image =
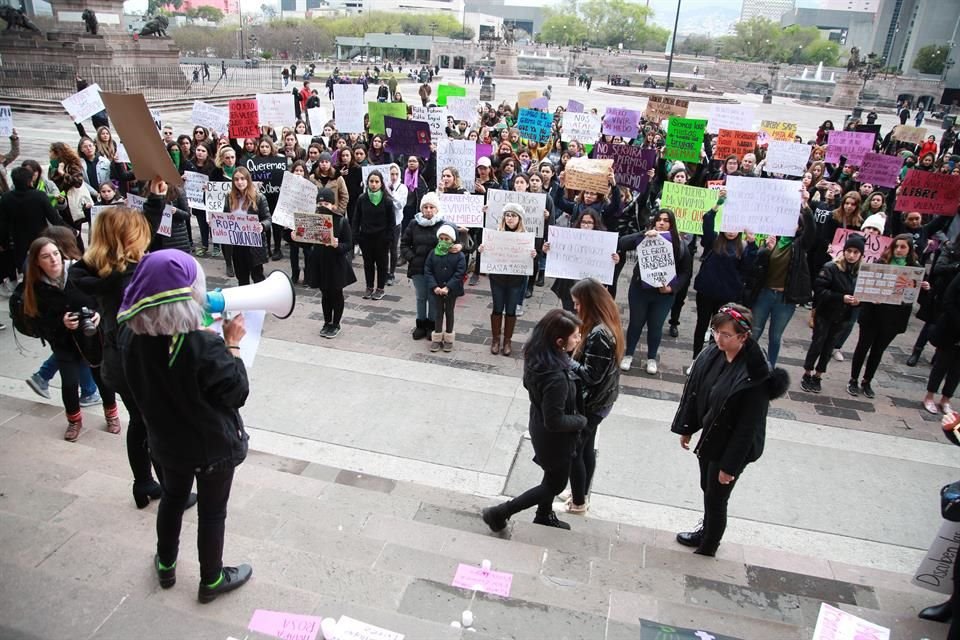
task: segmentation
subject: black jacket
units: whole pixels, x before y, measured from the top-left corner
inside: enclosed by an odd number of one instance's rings
[[[930,289],[926,291],[921,290],[918,299],[919,309],[916,315],[921,321],[932,322],[938,318],[943,299],[947,289],[954,278],[960,271],[960,245],[955,241],[951,241],[942,244],[929,274]]]
[[[592,329],[585,339],[584,348],[577,358],[579,366],[575,369],[583,384],[585,396],[585,412],[595,414],[612,406],[618,397],[620,372],[616,357],[616,346],[613,334],[605,325],[599,324]]]
[[[392,233],[395,226],[395,214],[391,199],[385,192],[378,206],[374,205],[367,194],[365,193],[359,196],[351,221],[353,234],[358,241],[364,236],[374,236],[383,234]],[[360,171],[359,167],[356,171]]]
[[[792,244],[786,282],[784,290],[784,302],[791,304],[806,304],[811,298],[812,282],[806,255],[815,246],[816,234],[810,210],[804,207],[801,216],[801,224]],[[759,251],[754,269],[746,280],[744,301],[747,306],[753,306],[760,292],[765,286],[767,272],[769,268],[770,251],[765,247]]]
[[[136,335],[127,328],[122,328],[119,339],[123,368],[131,391],[145,419],[151,456],[161,466],[187,472],[217,471],[237,466],[245,459],[248,438],[238,409],[245,404],[249,390],[247,374],[242,360],[233,356],[219,336],[206,330],[197,330],[185,335],[178,352],[171,363],[171,336]]]
[[[678,409],[670,431],[682,435],[691,435],[702,430],[702,434],[694,450],[701,459],[718,462],[723,471],[736,477],[741,474],[746,465],[759,459],[764,450],[766,421],[770,401],[783,395],[789,387],[789,375],[781,368],[770,369],[765,353],[752,338],[748,338],[742,350],[710,389],[702,388],[701,381],[709,369],[726,355],[711,343],[695,360],[685,386]],[[701,416],[698,408],[698,394],[710,393],[706,412]]]
[[[841,271],[836,262],[832,261],[825,264],[821,269],[814,282],[814,303],[816,311],[816,317],[830,322],[838,322],[848,319],[854,307],[843,302],[843,297],[847,295],[853,295],[856,284],[856,276],[849,271]]]
[[[64,223],[60,216],[52,206],[46,194],[36,189],[31,188],[23,190],[18,189],[4,193],[0,199],[0,247],[13,251],[13,263],[18,270],[22,268],[31,243],[38,237],[42,236],[47,226],[63,225]]]
[[[435,217],[436,223],[430,226],[420,225],[415,219],[410,221],[401,237],[400,250],[401,254],[408,264],[407,269],[407,277],[424,274],[425,264],[427,258],[433,251],[438,241],[437,232],[444,223],[442,218]],[[468,233],[458,232],[456,242],[466,247]]]
[[[948,286],[943,297],[939,316],[931,333],[930,342],[938,348],[946,348],[957,344],[960,340],[960,274],[958,274]]]
[[[350,226],[345,216],[333,212],[333,235],[338,241],[337,248],[320,244],[311,244],[312,250],[310,254],[310,259],[306,262],[305,281],[308,286],[323,290],[341,290],[357,280],[351,261],[354,246]]]
[[[75,360],[83,358],[92,365],[99,365],[102,358],[99,333],[91,337],[86,337],[79,328],[72,331],[66,328],[63,323],[63,318],[66,313],[78,312],[84,307],[97,312],[96,300],[79,289],[68,277],[63,290],[40,280],[34,285],[39,316],[34,320],[42,338],[46,340],[58,357]]]
[[[463,280],[466,270],[466,263],[465,254],[461,252],[455,253],[450,253],[440,256],[431,251],[426,258],[424,266],[424,273],[427,287],[430,292],[437,287],[444,287],[448,288],[450,296],[454,297],[463,296]]]
[[[423,176],[422,170],[418,176],[416,189],[412,190],[408,189],[407,201],[403,210],[403,216],[405,220],[409,220],[415,217],[420,208],[420,204],[422,199],[430,190]]]
[[[148,196],[143,206],[143,213],[150,224],[152,237],[149,252],[165,249],[177,249],[190,253],[189,237],[186,226],[191,223],[190,208],[184,192],[180,191],[176,200],[170,203],[173,207],[170,236],[165,236],[158,233],[158,229],[162,220],[164,209],[168,203],[162,197],[152,194]]]
[[[530,402],[529,419],[529,429],[535,452],[535,462],[544,469],[559,469],[568,468],[574,451],[578,432],[586,427],[587,421],[585,416],[579,378],[573,368],[559,368],[535,369],[527,364],[524,372],[523,383],[528,392]]]

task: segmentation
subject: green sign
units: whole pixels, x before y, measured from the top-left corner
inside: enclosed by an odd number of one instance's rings
[[[670,117],[667,134],[665,155],[667,159],[693,163],[699,163],[701,158],[701,150],[703,142],[706,120],[675,117]]]
[[[438,87],[436,104],[439,106],[446,106],[448,97],[467,97],[467,88],[455,85],[440,84]]]
[[[369,131],[373,134],[386,134],[384,120],[385,115],[406,120],[407,116],[407,109],[405,103],[394,103],[368,102],[369,126]]]
[[[669,209],[675,213],[678,232],[702,235],[703,231],[702,224],[704,214],[716,205],[719,194],[715,189],[700,188],[672,182],[664,182],[660,203],[661,209]],[[719,233],[722,207],[717,215],[713,229]]]

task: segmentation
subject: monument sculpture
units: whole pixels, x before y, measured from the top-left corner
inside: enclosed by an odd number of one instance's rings
[[[85,24],[87,33],[95,36],[98,32],[99,24],[95,12],[91,9],[87,8],[82,12],[81,16]]]
[[[15,8],[10,6],[2,6],[0,9],[0,18],[6,22],[6,27],[5,31],[16,30],[25,30],[40,33],[39,28],[31,22],[22,9]]]

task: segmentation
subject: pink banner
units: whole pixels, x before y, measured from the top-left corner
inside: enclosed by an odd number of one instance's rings
[[[512,574],[483,569],[482,567],[463,564],[461,563],[458,567],[456,574],[451,585],[456,587],[484,592],[504,597],[509,597],[512,585]]]
[[[871,234],[866,234],[859,231],[848,229],[837,229],[833,240],[828,249],[828,253],[835,259],[842,254],[844,245],[848,236],[852,234],[864,236],[865,242],[865,247],[863,257],[863,262],[870,263],[877,263],[882,254],[891,243],[893,239],[891,237]],[[817,274],[811,274],[815,277]]]
[[[896,199],[895,211],[904,212],[915,212],[948,215],[956,215],[960,201],[960,176],[950,175],[912,169],[907,172]]]
[[[321,628],[321,617],[256,609],[248,625],[249,630],[284,639],[315,640]]]
[[[838,163],[841,156],[846,156],[846,164],[850,165],[859,166],[863,160],[865,154],[873,150],[875,139],[875,134],[843,131],[831,131],[828,135],[826,162],[831,163]]]
[[[869,183],[875,186],[890,187],[896,187],[899,174],[903,161],[899,156],[892,156],[874,153],[866,153],[859,168],[858,181],[862,183]]]

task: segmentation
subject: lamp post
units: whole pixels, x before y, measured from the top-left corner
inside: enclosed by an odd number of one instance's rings
[[[667,73],[665,92],[669,92],[673,61],[676,42],[677,30],[680,12],[681,0],[677,0],[677,8],[674,27],[671,42],[671,47]]]
[[[428,26],[430,27],[431,31],[431,40],[433,40],[435,36],[435,32],[438,27],[438,24],[434,21],[432,21]]]

